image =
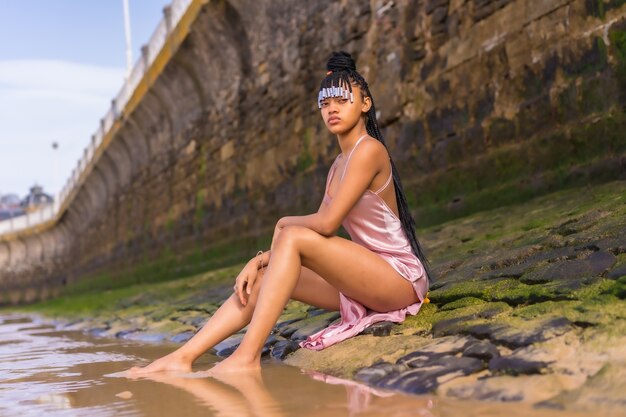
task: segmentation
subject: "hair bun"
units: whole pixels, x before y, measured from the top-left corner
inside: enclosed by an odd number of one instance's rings
[[[356,71],[356,65],[353,59],[350,54],[344,51],[336,51],[332,53],[327,62],[326,68],[330,71],[345,71],[349,70]]]

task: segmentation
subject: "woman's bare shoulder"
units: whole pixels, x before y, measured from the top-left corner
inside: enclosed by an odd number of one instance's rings
[[[389,159],[389,155],[387,149],[384,144],[374,137],[369,136],[364,139],[361,145],[364,149],[361,150],[361,153],[366,155],[370,160],[374,160],[378,161],[382,163],[387,161]]]

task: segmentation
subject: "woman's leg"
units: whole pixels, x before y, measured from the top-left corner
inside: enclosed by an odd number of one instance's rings
[[[260,289],[264,281],[263,272],[259,272],[258,278],[245,306],[241,305],[236,293],[230,296],[200,330],[193,337],[177,350],[157,360],[145,367],[133,367],[130,371],[132,375],[137,375],[160,371],[191,371],[191,366],[194,361],[210,348],[248,325],[251,319],[258,297]],[[297,284],[291,298],[314,306],[331,310],[339,310],[339,292],[321,277],[310,269],[302,266]]]
[[[269,333],[275,324],[290,296],[296,288],[301,267],[306,266],[321,276],[332,286],[345,295],[376,311],[390,311],[402,308],[419,301],[411,283],[403,277],[382,258],[369,250],[349,240],[337,236],[327,237],[302,226],[287,226],[282,231],[272,251],[272,256],[264,278],[249,327],[240,345],[233,354],[210,370],[215,373],[259,368],[262,347]]]

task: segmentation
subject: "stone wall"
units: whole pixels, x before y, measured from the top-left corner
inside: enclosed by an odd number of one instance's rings
[[[622,0],[533,0],[273,1],[206,1],[179,49],[154,78],[138,106],[123,115],[122,125],[58,223],[42,232],[0,241],[0,284],[4,302],[22,302],[52,296],[66,284],[98,277],[116,282],[168,278],[245,259],[267,246],[276,220],[282,216],[312,213],[319,206],[329,165],[339,150],[336,140],[325,128],[315,102],[329,52],[342,49],[350,52],[370,86],[390,153],[396,162],[419,228],[476,211],[513,203],[559,188],[626,177],[626,118],[626,3]]]

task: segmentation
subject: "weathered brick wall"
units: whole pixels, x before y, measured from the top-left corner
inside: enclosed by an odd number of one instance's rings
[[[267,243],[276,220],[283,215],[315,212],[321,200],[327,169],[339,150],[335,138],[326,131],[315,102],[329,52],[341,49],[351,52],[371,88],[390,152],[397,164],[419,227],[483,209],[516,202],[559,188],[625,177],[626,31],[626,6],[623,0],[521,0],[287,1],[256,1],[232,0],[206,3],[185,40],[133,113],[124,115],[124,124],[58,225],[40,236],[0,243],[0,265],[5,301],[27,300],[51,294],[64,283],[104,274],[114,280],[178,275],[251,256]],[[50,249],[40,243],[52,236],[61,241]]]

